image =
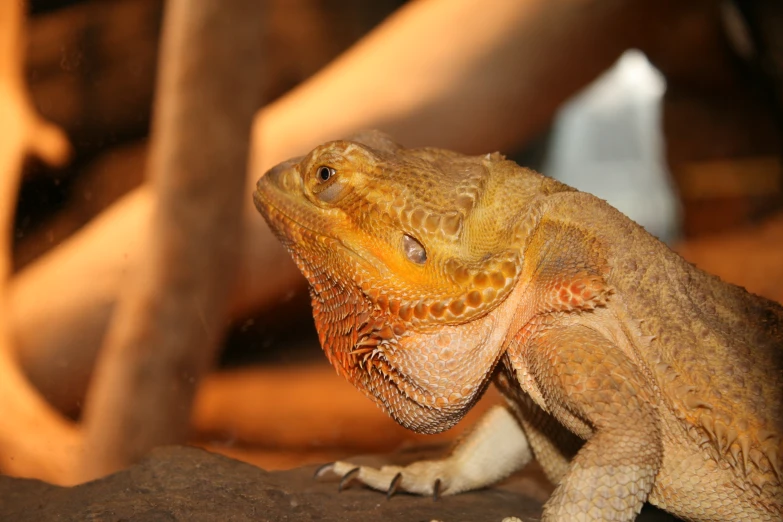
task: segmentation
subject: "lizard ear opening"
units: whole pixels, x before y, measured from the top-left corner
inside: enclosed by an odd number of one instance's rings
[[[404,233],[402,243],[404,252],[407,258],[412,262],[418,264],[424,264],[427,259],[426,251],[423,245],[417,240],[411,236]]]

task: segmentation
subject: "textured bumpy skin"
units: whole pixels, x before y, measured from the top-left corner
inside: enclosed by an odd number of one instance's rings
[[[645,500],[687,520],[782,520],[783,512],[783,308],[696,269],[603,201],[523,168],[495,153],[475,158],[436,149],[403,149],[381,133],[365,133],[349,141],[333,141],[271,170],[258,182],[255,203],[310,282],[316,324],[324,351],[336,369],[407,428],[435,433],[455,425],[493,380],[507,398],[517,426],[497,413],[452,458],[400,468],[352,470],[351,476],[379,489],[448,494],[486,484],[528,461],[531,449],[557,487],[545,507],[544,520],[633,520]],[[499,461],[487,457],[494,450],[511,454]],[[337,462],[334,470],[345,473],[353,466]]]

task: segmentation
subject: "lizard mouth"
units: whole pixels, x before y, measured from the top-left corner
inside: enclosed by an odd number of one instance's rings
[[[306,237],[319,242],[331,245],[355,260],[356,263],[362,265],[367,272],[377,272],[377,267],[362,255],[352,249],[339,238],[319,231],[297,219],[280,206],[276,206],[272,201],[265,199],[258,192],[254,192],[254,203],[265,219],[274,233],[282,243],[290,248],[296,246],[297,242],[291,237]]]
[[[293,238],[304,236],[315,241],[328,244],[339,249],[351,258],[365,270],[371,273],[378,271],[376,264],[349,246],[336,234],[328,234],[297,217],[303,215],[314,221],[318,221],[318,216],[312,212],[308,212],[308,207],[293,201],[281,180],[286,170],[291,168],[287,162],[267,172],[258,182],[256,189],[253,193],[253,201],[256,208],[265,219],[275,234],[282,243],[291,247],[295,246],[296,242]]]
[[[299,204],[289,195],[290,191],[281,186],[280,171],[288,162],[271,170],[261,177],[257,183],[256,189],[253,193],[253,201],[256,208],[266,221],[270,228],[281,242],[290,248],[297,245],[297,239],[304,237],[314,241],[325,242],[339,242],[339,239],[325,233],[308,224],[301,216],[309,217],[313,220],[318,219],[304,206]]]
[[[296,201],[295,196],[297,192],[301,193],[301,183],[296,175],[296,166],[301,158],[295,158],[278,165],[268,171],[257,181],[256,189],[253,193],[253,201],[256,208],[265,219],[273,230],[281,227],[305,230],[317,236],[323,236],[323,234],[297,218],[297,214],[307,214],[308,209]]]
[[[253,197],[254,203],[257,209],[262,215],[273,230],[277,233],[279,229],[295,230],[302,231],[316,238],[333,239],[296,219],[292,213],[286,211],[286,205],[275,204],[277,200],[268,197],[259,189],[254,192]]]
[[[257,207],[270,229],[277,238],[287,249],[302,273],[307,277],[306,261],[302,247],[302,240],[323,242],[331,239],[304,225],[280,208],[261,198],[256,191],[254,198]]]

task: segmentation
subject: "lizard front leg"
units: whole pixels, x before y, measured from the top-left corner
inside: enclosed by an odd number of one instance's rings
[[[662,460],[662,443],[652,397],[638,368],[609,340],[588,326],[542,327],[528,343],[524,353],[552,414],[570,430],[588,441],[578,452],[544,508],[544,521],[631,521],[637,515],[651,490]]]
[[[442,459],[417,461],[407,466],[384,466],[379,469],[340,461],[322,469],[329,469],[349,480],[357,480],[374,489],[386,491],[390,494],[398,490],[425,495],[449,495],[485,487],[505,478],[525,465],[532,459],[532,454],[526,437],[516,420],[506,407],[496,406],[487,411],[467,435],[462,438],[451,454]]]
[[[517,353],[516,346],[507,353],[504,363],[505,371],[497,372],[494,382],[497,387],[506,398],[509,408],[515,415],[521,426],[530,445],[535,458],[552,484],[557,485],[568,470],[572,459],[585,442],[565,428],[556,418],[542,409],[522,388],[514,378],[512,367],[508,356]]]

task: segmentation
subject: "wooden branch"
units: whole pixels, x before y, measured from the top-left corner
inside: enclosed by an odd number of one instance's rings
[[[283,366],[251,368],[214,373],[206,378],[199,390],[194,407],[192,421],[194,432],[200,439],[220,445],[221,441],[240,446],[305,452],[316,449],[341,449],[353,454],[387,452],[412,443],[434,444],[453,440],[462,431],[473,424],[490,406],[503,400],[494,386],[454,429],[435,435],[417,433],[402,427],[324,362],[319,364],[300,364],[291,367]]]
[[[69,142],[61,130],[40,118],[34,109],[24,83],[23,73],[24,51],[26,41],[24,31],[26,2],[22,1],[1,2],[0,12],[0,119],[5,125],[1,130],[3,152],[7,168],[12,166],[10,158],[30,152],[38,156],[46,162],[55,166],[64,164],[69,158],[71,151]],[[3,175],[12,172],[16,175],[18,171],[4,170]],[[12,197],[16,199],[15,192]]]
[[[11,280],[9,320],[18,351],[18,357],[29,378],[50,402],[62,410],[73,411],[84,396],[95,358],[124,279],[140,262],[143,253],[150,249],[149,228],[152,206],[152,195],[148,186],[134,191],[112,206],[76,235],[24,270]],[[235,318],[252,310],[271,307],[291,291],[305,291],[304,280],[285,251],[253,207],[248,181],[239,267],[230,297],[231,313]],[[269,277],[269,270],[258,267],[274,267],[274,277]]]
[[[106,147],[106,134],[111,134],[115,140],[145,135],[149,126],[149,118],[153,92],[160,24],[163,0],[79,0],[49,13],[37,16],[30,21],[28,32],[28,53],[26,66],[31,96],[43,114],[66,130],[79,147],[80,157],[86,157]]]
[[[7,285],[11,269],[11,242],[18,187],[25,155],[31,152],[51,164],[60,164],[67,160],[70,150],[67,140],[59,130],[41,119],[33,109],[24,86],[22,75],[24,36],[24,1],[0,2],[0,236],[0,413],[0,470],[13,475],[34,477],[66,485],[72,481],[75,461],[79,453],[81,438],[75,427],[47,404],[25,378],[16,360],[9,331]]]
[[[150,162],[151,186],[155,190],[148,247],[128,281],[98,360],[85,411],[86,449],[83,470],[85,479],[104,475],[137,461],[154,446],[185,441],[195,388],[212,361],[226,320],[229,296],[239,257],[246,166],[252,117],[259,104],[261,51],[260,40],[263,3],[252,0],[169,0],[166,7]]]

